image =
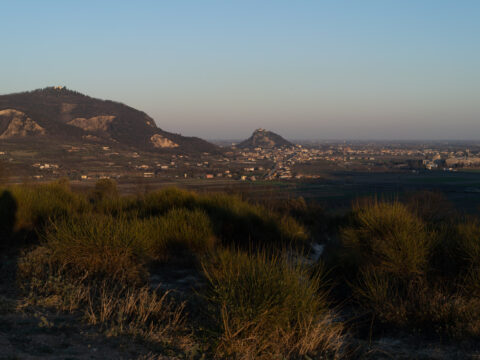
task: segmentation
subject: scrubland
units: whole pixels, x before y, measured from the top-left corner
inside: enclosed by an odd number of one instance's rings
[[[19,308],[52,309],[57,312],[74,315],[106,336],[128,338],[149,350],[146,358],[223,359],[342,359],[379,358],[396,355],[375,353],[375,340],[384,337],[414,337],[423,341],[463,347],[473,352],[480,337],[480,220],[457,213],[438,193],[420,193],[403,200],[359,199],[345,216],[331,216],[319,206],[300,199],[256,202],[237,195],[200,194],[172,188],[135,196],[120,196],[112,180],[100,180],[91,192],[73,193],[67,181],[41,185],[21,185],[4,188],[0,195],[0,244],[3,257],[16,260],[2,266],[4,286],[9,286],[17,304],[3,311],[14,313]],[[161,275],[181,268],[191,278],[188,288]],[[324,245],[322,256],[313,255],[312,244]],[[156,277],[170,284],[154,283]],[[131,354],[124,358],[137,358]]]

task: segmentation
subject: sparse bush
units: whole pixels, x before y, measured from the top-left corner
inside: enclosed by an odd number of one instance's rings
[[[192,342],[190,332],[185,324],[184,303],[177,304],[169,296],[168,292],[160,294],[146,286],[138,286],[107,277],[99,278],[92,277],[88,271],[78,272],[73,277],[70,269],[62,266],[52,255],[52,251],[44,247],[39,247],[20,260],[19,265],[18,278],[20,286],[24,291],[30,303],[46,306],[53,306],[61,310],[69,312],[81,311],[89,324],[99,325],[111,335],[122,334],[128,334],[171,346],[182,347]]]
[[[216,354],[227,358],[248,359],[290,358],[295,356],[316,353],[338,355],[342,345],[342,324],[335,321],[334,315],[328,308],[325,290],[321,288],[321,274],[311,274],[309,270],[299,264],[295,265],[284,257],[270,257],[267,253],[249,254],[239,251],[230,251],[226,250],[218,253],[214,260],[203,264],[204,271],[209,283],[207,298],[213,308],[211,312],[213,316],[212,322],[213,330],[216,334]]]
[[[138,288],[129,288],[112,284],[108,282],[104,282],[95,288],[90,288],[86,300],[88,305],[85,309],[85,316],[90,324],[100,324],[108,328],[109,334],[126,333],[160,343],[169,343],[169,345],[181,345],[189,339],[189,332],[185,326],[184,303],[176,304],[169,296],[169,292],[159,294],[146,286]]]

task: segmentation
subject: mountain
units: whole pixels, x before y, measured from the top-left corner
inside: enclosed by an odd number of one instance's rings
[[[96,99],[68,89],[64,87],[49,87],[33,91],[0,96],[0,139],[9,141],[24,140],[32,141],[39,140],[50,140],[56,143],[89,142],[95,142],[110,145],[117,144],[135,148],[141,150],[151,151],[202,152],[218,152],[218,147],[204,140],[194,137],[187,137],[177,134],[167,132],[157,127],[153,119],[143,112],[118,102]]]
[[[257,147],[264,148],[268,148],[268,149],[281,147],[285,146],[289,147],[294,145],[279,135],[270,131],[260,128],[255,130],[251,136],[251,137],[237,145],[238,148],[253,148]]]

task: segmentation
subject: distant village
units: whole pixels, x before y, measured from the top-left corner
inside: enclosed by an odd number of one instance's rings
[[[194,156],[190,155],[170,153],[158,155],[133,151],[123,151],[106,146],[81,145],[63,146],[65,156],[58,156],[54,159],[43,158],[39,159],[24,152],[15,151],[10,149],[0,150],[0,160],[14,164],[30,162],[31,173],[27,176],[38,180],[62,177],[83,181],[105,177],[118,179],[123,177],[167,179],[224,179],[242,181],[283,181],[321,178],[326,171],[428,171],[452,171],[480,168],[480,147],[473,145],[469,149],[460,145],[400,143],[396,145],[377,143],[353,143],[340,142],[332,143],[286,146],[271,148],[239,148],[233,143],[220,154],[202,153]],[[78,159],[72,162],[71,158]]]

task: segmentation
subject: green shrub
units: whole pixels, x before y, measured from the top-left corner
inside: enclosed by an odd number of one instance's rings
[[[143,219],[124,216],[118,216],[94,214],[74,216],[54,222],[50,226],[45,237],[47,247],[53,251],[53,256],[66,267],[71,268],[73,273],[77,271],[89,273],[92,277],[105,277],[114,278],[121,281],[141,281],[145,272],[144,267],[151,260],[163,262],[173,260],[185,261],[213,250],[215,242],[208,217],[199,210],[191,211],[183,209],[174,209],[169,211],[163,216]]]
[[[163,216],[155,218],[148,219],[138,222],[136,226],[143,227],[146,231],[150,231],[149,235],[143,237],[144,245],[150,256],[159,261],[166,261],[172,258],[177,260],[194,255],[202,255],[213,250],[216,242],[212,229],[211,222],[204,212],[200,210],[172,209]]]
[[[116,182],[111,179],[105,178],[103,179],[99,179],[95,184],[95,186],[91,193],[91,200],[98,203],[104,200],[114,199],[118,198],[119,194]]]
[[[418,315],[424,311],[424,304],[420,300],[425,287],[419,286],[419,282],[407,281],[395,277],[387,273],[372,269],[363,269],[360,272],[356,281],[352,285],[354,296],[363,309],[369,310],[380,322],[388,324],[394,324],[398,327],[405,327],[419,321]]]
[[[88,203],[84,197],[71,191],[67,182],[63,181],[46,184],[38,185],[21,185],[12,187],[11,192],[17,203],[17,221],[16,228],[20,229],[24,228],[38,231],[42,229],[49,219],[63,218],[71,216],[77,213],[82,213],[89,209]]]
[[[370,311],[374,319],[391,327],[428,332],[460,338],[480,336],[480,312],[476,307],[479,303],[466,288],[466,284],[476,284],[479,278],[475,270],[480,263],[480,248],[479,241],[480,229],[475,222],[462,224],[455,229],[448,224],[441,224],[427,211],[405,206],[398,202],[384,202],[374,201],[364,203],[354,209],[352,221],[342,231],[342,246],[339,250],[344,259],[348,259],[351,268],[357,275],[355,280],[348,279],[355,299],[362,309]],[[433,219],[428,224],[419,219],[418,214],[422,214],[423,219]]]
[[[46,242],[45,246],[52,251],[52,258],[63,267],[68,269],[73,277],[80,273],[88,273],[91,278],[101,279],[107,278],[129,283],[139,283],[145,278],[145,271],[144,267],[146,255],[145,250],[139,239],[143,241],[141,227],[132,225],[127,219],[88,214],[74,216],[53,222],[47,230],[45,238]]]
[[[259,247],[264,247],[273,245],[286,244],[300,248],[305,246],[309,237],[304,227],[291,217],[286,215],[281,215],[262,206],[251,204],[234,195],[218,194],[199,195],[188,191],[172,188],[148,194],[138,202],[138,216],[143,217],[152,217],[161,215],[172,209],[200,210],[206,213],[209,218],[216,236],[226,245],[236,245],[245,248],[250,247],[252,243]]]
[[[194,209],[199,196],[192,192],[175,188],[168,188],[163,190],[149,193],[140,199],[139,208],[139,215],[143,217],[149,217],[161,215],[174,208],[185,208],[190,210]]]
[[[288,358],[309,353],[337,354],[342,344],[342,325],[334,320],[333,314],[329,311],[325,291],[321,287],[321,274],[312,275],[309,270],[301,265],[296,265],[282,257],[271,257],[265,253],[249,254],[243,252],[223,250],[213,260],[203,262],[203,269],[210,285],[206,296],[213,309],[211,310],[213,331],[216,335],[216,354],[227,358],[254,359]]]
[[[141,210],[141,204],[137,198],[133,196],[124,196],[120,197],[104,197],[94,203],[95,211],[99,213],[104,214],[115,216],[121,216],[135,218],[133,217],[138,217],[138,214]]]
[[[459,267],[459,276],[460,274],[462,284],[469,293],[473,291],[476,295],[480,295],[480,222],[476,219],[465,221],[457,225],[457,233],[455,239],[455,253]]]
[[[204,209],[211,219],[218,237],[228,246],[233,245],[247,249],[254,243],[256,248],[277,247],[280,245],[287,245],[296,248],[301,248],[305,246],[309,238],[305,228],[299,224],[293,217],[282,216],[259,205],[252,205],[238,197],[222,194],[211,194],[213,195],[204,196],[199,199],[199,206]]]
[[[354,297],[361,307],[370,311],[381,322],[394,324],[400,328],[416,322],[415,307],[418,305],[415,292],[422,287],[427,272],[433,243],[432,236],[427,230],[425,224],[404,205],[396,201],[392,202],[376,201],[365,201],[356,205],[350,224],[342,229],[342,248],[340,248],[340,258],[348,265],[350,272],[357,275],[356,279],[348,279],[352,289]]]
[[[406,206],[398,202],[386,202],[374,201],[369,204],[355,208],[354,223],[342,230],[342,236],[343,244],[347,251],[347,255],[358,269],[374,268],[378,271],[387,272],[396,277],[410,279],[425,274],[432,248],[432,235],[421,220],[411,213]]]

